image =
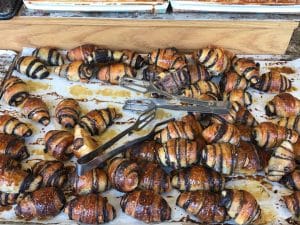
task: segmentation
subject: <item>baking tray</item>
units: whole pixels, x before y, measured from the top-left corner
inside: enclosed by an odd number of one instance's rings
[[[140,12],[165,13],[169,4],[167,0],[99,0],[75,0],[71,1],[65,0],[57,0],[53,1],[47,0],[24,0],[25,6],[30,9],[46,10],[57,11],[71,11],[94,12]]]
[[[298,2],[291,4],[278,4],[276,0],[274,4],[255,4],[251,3],[247,4],[235,4],[221,3],[217,1],[205,1],[197,0],[193,1],[189,0],[170,0],[170,3],[174,12],[215,12],[238,13],[260,13],[283,14],[300,14],[300,3]],[[229,2],[235,2],[233,1],[226,1]]]
[[[96,108],[103,108],[108,106],[115,107],[124,115],[119,119],[101,135],[96,137],[100,145],[130,125],[135,119],[137,115],[133,113],[121,110],[124,101],[131,98],[143,98],[148,97],[122,88],[118,86],[113,86],[105,84],[93,78],[90,83],[86,84],[75,82],[71,82],[51,74],[47,79],[41,80],[32,80],[25,76],[14,71],[13,75],[20,77],[29,85],[32,94],[36,95],[40,95],[47,104],[50,110],[51,118],[51,123],[46,127],[30,121],[22,114],[18,108],[8,106],[2,99],[0,102],[0,114],[7,112],[32,125],[34,135],[26,140],[26,144],[29,150],[31,156],[24,164],[25,168],[33,159],[43,159],[50,160],[54,158],[43,152],[44,146],[43,136],[49,130],[62,128],[53,117],[55,105],[63,98],[70,97],[77,99],[84,113]],[[285,207],[281,197],[292,192],[276,182],[272,184],[259,175],[248,177],[239,176],[231,178],[231,181],[227,182],[226,187],[245,189],[252,193],[258,201],[262,209],[262,218],[259,224],[272,225],[288,225],[291,221],[287,219],[292,216]],[[286,74],[293,82],[293,87],[300,87],[300,60],[289,61],[291,57],[285,56],[244,56],[247,57],[254,57],[261,65],[262,72],[266,71],[272,67],[276,67],[290,73]],[[197,220],[192,216],[188,216],[184,211],[176,206],[176,199],[179,193],[176,189],[171,192],[163,195],[172,209],[172,220],[161,224],[166,225],[192,224]],[[110,190],[101,195],[108,197],[109,202],[116,208],[117,215],[116,219],[109,223],[111,225],[139,225],[145,224],[122,213],[119,204],[122,193],[115,190]],[[259,122],[267,120],[264,114],[264,105],[275,95],[262,93],[251,89],[254,101],[250,109]],[[0,78],[4,76],[16,53],[12,51],[0,50]],[[16,218],[12,208],[8,207],[0,208],[0,223],[25,223],[24,221]],[[26,223],[53,224],[77,224],[76,222],[70,221],[64,213],[61,213],[53,219],[39,221],[35,220]],[[146,128],[151,129],[155,122],[174,117],[179,119],[184,113],[174,111],[162,110],[158,110],[155,121]],[[122,140],[117,146],[121,145],[126,141],[133,139],[145,133],[147,131],[142,131]],[[300,98],[300,90],[293,88],[292,94]],[[28,55],[34,49],[28,48],[24,48],[23,54]]]
[[[18,12],[22,4],[22,0],[0,0],[0,19],[2,20],[6,20],[11,18],[15,16]]]

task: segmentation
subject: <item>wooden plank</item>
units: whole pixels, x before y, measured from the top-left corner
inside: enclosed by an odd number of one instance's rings
[[[84,19],[33,19],[17,18],[13,20],[0,23],[1,34],[0,48],[18,50],[25,46],[53,46],[61,48],[71,48],[84,43],[93,43],[116,49],[122,49],[126,48],[146,52],[154,48],[170,47],[174,46],[182,50],[200,48],[211,44],[218,45],[238,53],[249,54],[283,54],[288,46],[293,30],[297,27],[298,23],[294,22],[276,21],[266,21],[262,22],[256,21],[167,21],[163,20],[153,21],[148,20],[140,21]]]

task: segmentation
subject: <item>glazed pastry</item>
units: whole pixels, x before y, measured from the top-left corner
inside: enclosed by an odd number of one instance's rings
[[[83,63],[85,62],[81,61],[74,61],[69,64],[65,64],[58,66],[49,67],[49,69],[52,75],[53,74],[57,75],[60,77],[66,78],[67,80],[75,82],[79,82],[88,83],[91,78],[93,74],[93,68],[90,66]]]
[[[178,173],[173,176],[172,179],[172,186],[177,189],[181,191],[191,191],[204,190],[208,191],[217,192],[223,190],[225,185],[225,179],[220,173],[216,172],[209,168],[202,166],[201,166],[196,165],[189,168],[186,168],[178,171]]]
[[[251,142],[252,140],[252,130],[253,128],[249,126],[242,124],[235,124],[235,127],[239,130],[240,136],[240,141]]]
[[[45,187],[55,187],[59,188],[63,187],[63,186],[67,180],[68,176],[68,170],[65,168],[63,163],[59,161],[50,161],[42,160],[33,165],[32,169],[32,173],[36,176],[40,175],[43,179],[42,186]]]
[[[240,135],[239,131],[234,125],[230,124],[218,124],[217,123],[210,125],[210,126],[203,130],[202,135],[205,140],[207,143],[211,143],[224,142],[236,145],[238,145],[240,140]]]
[[[75,157],[80,158],[95,150],[98,146],[96,141],[91,137],[89,132],[82,128],[78,125],[76,125],[74,131],[74,140],[72,146],[73,154],[74,152]]]
[[[234,173],[237,174],[241,174],[252,175],[263,169],[263,167],[261,163],[261,158],[255,146],[250,142],[241,141],[239,146],[238,147],[237,155],[234,156],[236,157],[235,162]]]
[[[73,175],[71,181],[72,188],[74,192],[78,195],[82,195],[92,193],[98,193],[103,192],[109,189],[110,186],[107,174],[104,170],[97,168],[86,172],[83,176],[78,176],[75,172]]]
[[[41,98],[35,97],[29,97],[24,101],[23,108],[24,114],[30,119],[36,122],[38,122],[46,126],[50,123],[50,117],[48,108],[46,104]]]
[[[222,124],[226,123],[233,124],[236,122],[237,112],[238,112],[240,107],[241,107],[238,103],[234,102],[231,105],[230,110],[229,108],[229,113],[225,114],[214,114],[204,115],[204,120],[207,120],[208,118],[209,124],[219,123],[217,124]]]
[[[49,72],[47,68],[43,62],[39,59],[33,56],[23,56],[18,59],[16,65],[16,70],[22,74],[24,74],[29,77],[33,79],[43,79],[49,76]]]
[[[185,65],[187,65],[185,56],[178,53],[176,48],[167,48],[163,49],[157,49],[148,54],[149,64],[152,64],[158,67],[160,67],[166,70],[175,69],[180,69],[187,66]]]
[[[296,191],[292,194],[287,196],[283,196],[283,199],[288,209],[295,217],[299,218],[300,214],[300,191]]]
[[[12,76],[6,80],[3,85],[3,98],[5,101],[7,103],[12,106],[17,106],[24,102],[24,101],[29,95],[28,89],[26,83],[19,78]]]
[[[250,93],[245,90],[239,89],[235,89],[228,93],[225,93],[223,94],[223,98],[224,102],[226,100],[232,102],[230,103],[236,102],[242,106],[243,106],[247,107],[252,104],[252,97]]]
[[[79,46],[72,49],[68,51],[67,56],[67,58],[71,61],[83,61],[87,60],[87,57],[95,50],[101,47],[98,46],[93,44],[85,44],[80,46]]]
[[[64,60],[60,53],[59,53],[57,49],[46,47],[40,47],[42,48],[38,48],[33,51],[32,55],[36,57],[41,60],[41,61],[47,65],[52,66],[56,66],[64,64]]]
[[[293,144],[293,146],[295,157],[295,161],[296,159],[297,164],[300,164],[300,138],[298,138],[297,142]]]
[[[204,94],[211,93],[215,95],[215,96],[219,96],[220,95],[220,91],[218,85],[211,81],[203,81],[201,80],[195,83],[196,84],[191,85],[183,90],[183,95],[186,97],[199,99],[199,95],[200,96]]]
[[[112,64],[104,66],[100,66],[93,72],[95,73],[97,78],[101,81],[107,82],[111,84],[119,84],[119,79],[122,77],[134,77],[136,76],[136,72],[134,69],[127,65],[122,63],[115,63],[117,64]]]
[[[170,139],[169,141],[165,143],[162,147],[157,150],[157,156],[159,160],[160,163],[164,166],[169,166],[175,169],[183,168],[188,167],[198,162],[200,154],[198,153],[200,152],[199,147],[196,141],[192,141],[185,139]]]
[[[300,134],[300,115],[296,116],[292,116],[279,118],[281,119],[278,121],[278,125],[284,127],[289,128],[287,129],[291,129],[295,131],[299,134]]]
[[[124,158],[123,158],[118,157],[113,159],[110,163],[108,167],[108,171],[107,171],[110,182],[115,189],[122,192],[128,192],[132,191],[137,187],[139,182],[138,171],[138,167],[137,163],[136,163]]]
[[[3,114],[5,115],[0,115],[0,133],[1,133],[18,136],[21,137],[28,137],[32,135],[32,131],[27,124],[22,122],[18,119],[14,117],[7,114]]]
[[[239,124],[243,124],[247,126],[256,126],[258,124],[255,118],[247,108],[242,106],[239,106],[239,110],[237,111],[236,116],[235,122]]]
[[[230,59],[223,49],[221,48],[204,48],[194,52],[193,57],[196,60],[202,65],[212,74],[216,76],[217,76],[229,70],[230,64]]]
[[[300,170],[296,170],[298,169],[295,170],[291,173],[284,176],[281,181],[285,186],[292,190],[296,190],[299,191],[300,189]]]
[[[8,193],[0,192],[0,206],[5,206],[12,205],[16,204],[19,196],[19,194],[12,193]]]
[[[261,78],[261,76],[259,70],[259,64],[255,63],[254,60],[250,59],[234,57],[232,60],[232,67],[235,71],[239,75],[244,77],[253,84],[255,84],[259,82]]]
[[[277,93],[284,92],[291,88],[292,86],[292,84],[290,80],[279,72],[277,71],[272,71],[270,72],[269,72],[262,74],[261,79],[259,82],[252,86],[254,88],[258,90],[270,93]]]
[[[206,68],[202,65],[198,63],[193,63],[195,64],[189,64],[187,67],[189,74],[189,78],[190,82],[188,83],[193,84],[200,80],[205,80],[203,81],[211,80],[212,76],[213,77],[211,73],[208,72]]]
[[[16,160],[21,160],[25,159],[29,157],[29,154],[25,145],[24,140],[21,139],[14,136],[0,133],[0,154],[3,155],[4,155]]]
[[[98,110],[96,109],[89,112],[85,115],[81,117],[79,124],[79,125],[85,129],[90,132],[91,135],[98,135],[105,131],[110,125],[112,125],[113,120],[119,117],[117,113],[115,108],[104,108],[106,109],[102,109]]]
[[[268,102],[265,108],[267,117],[268,116],[273,116],[286,117],[297,116],[300,112],[300,100],[288,93],[281,93],[277,95],[272,99],[272,100]]]
[[[149,140],[135,145],[128,149],[127,150],[125,153],[125,157],[133,161],[144,161],[155,162],[157,161],[156,156],[156,152],[161,146],[162,145],[153,140]]]
[[[260,218],[261,212],[260,206],[259,205],[253,195],[248,192],[243,190],[223,190],[222,193],[221,205],[222,205],[227,209],[227,213],[237,224],[242,225],[251,224],[255,223],[256,220]]]
[[[270,122],[262,122],[257,126],[253,128],[252,132],[252,136],[254,141],[259,147],[266,148],[271,148],[276,147],[280,145],[282,141],[286,140],[289,141],[294,144],[298,140],[298,136],[297,132],[287,128],[279,126]]]
[[[215,143],[217,144],[208,145],[202,150],[201,161],[202,164],[220,173],[228,175],[233,174],[236,166],[236,161],[238,153],[238,148],[234,145],[227,143]]]
[[[161,73],[166,71],[165,69],[158,67],[154,65],[148,65],[147,67],[142,70],[143,78],[143,80],[149,81],[153,81],[157,80],[157,76]],[[181,71],[180,69],[179,71]]]
[[[224,93],[228,93],[234,90],[235,89],[239,89],[243,90],[247,89],[248,85],[248,84],[247,80],[243,77],[238,75],[237,73],[233,71],[228,71],[230,72],[225,73],[222,77],[219,84],[220,90],[222,94]]]
[[[0,173],[0,192],[9,193],[13,193],[17,194],[20,193],[31,192],[36,190],[41,186],[42,182],[42,177],[40,176],[35,176],[32,174],[19,169],[14,169],[10,170],[6,169]]]
[[[47,132],[44,139],[45,139],[45,152],[47,152],[52,155],[56,159],[64,161],[69,159],[72,155],[72,150],[71,146],[73,142],[74,138],[74,137],[70,132],[61,130],[52,130]]]
[[[151,162],[142,162],[140,163],[139,164],[139,186],[137,186],[141,189],[152,190],[156,193],[158,194],[166,192],[170,192],[172,188],[171,187],[171,180],[169,175],[163,170],[159,164]]]
[[[116,216],[116,212],[113,206],[108,202],[106,197],[103,197],[97,194],[89,194],[87,195],[79,196],[71,200],[67,205],[64,210],[65,214],[67,214],[70,220],[76,221],[80,223],[89,224],[98,224],[107,223],[113,220]]]
[[[183,69],[165,71],[155,75],[155,81],[153,81],[154,85],[161,90],[165,91],[171,94],[177,94],[186,86],[190,84],[189,76],[187,68],[181,68]]]
[[[267,179],[271,181],[278,181],[285,175],[294,171],[296,167],[294,151],[293,153],[293,147],[290,141],[283,141],[280,146],[276,148],[273,152],[268,164],[268,165],[265,170]]]
[[[146,223],[150,223],[161,222],[171,219],[171,209],[167,202],[159,195],[150,190],[144,190],[140,191],[139,190],[129,193],[125,194],[122,198],[120,204],[123,212],[133,217]]]
[[[139,54],[133,51],[127,50],[118,51],[114,51],[107,49],[99,49],[101,48],[94,50],[87,58],[87,62],[92,63],[100,63],[104,64],[109,63],[115,63],[120,62],[125,64],[136,69],[140,69],[141,68],[145,65],[145,61],[143,57]]]
[[[65,128],[74,128],[74,126],[78,123],[80,114],[80,108],[79,104],[76,100],[71,98],[67,98],[59,102],[55,109],[55,116],[60,124]]]
[[[36,218],[41,219],[45,219],[53,217],[59,214],[64,206],[66,201],[62,191],[56,188],[52,187],[47,187],[35,191],[32,193],[26,195],[18,204],[15,208],[15,212],[17,216],[29,220]]]
[[[181,120],[183,122],[187,124],[191,125],[192,129],[193,132],[196,138],[200,138],[198,137],[202,135],[202,133],[203,129],[200,123],[196,117],[195,115],[191,114],[187,114],[187,115],[182,117]]]
[[[21,168],[21,164],[17,161],[7,156],[0,154],[0,173],[2,173],[2,171],[7,170],[19,169]]]
[[[195,138],[195,134],[193,133],[193,129],[191,125],[192,124],[188,124],[182,121],[172,121],[167,124],[167,125],[161,132],[156,135],[154,139],[159,142],[162,143],[166,143],[168,140],[177,138],[181,138],[190,140],[194,140]]]
[[[209,224],[213,223],[223,223],[226,219],[227,214],[225,208],[219,205],[221,197],[219,194],[207,191],[195,191],[191,192],[184,192],[179,195],[176,202],[176,205],[182,208],[189,213],[193,215],[199,219],[201,223]]]

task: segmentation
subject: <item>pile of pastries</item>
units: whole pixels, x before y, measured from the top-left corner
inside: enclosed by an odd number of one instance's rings
[[[51,218],[64,211],[71,220],[88,224],[99,224],[111,221],[117,216],[115,209],[101,193],[112,188],[124,193],[120,201],[120,206],[123,212],[137,219],[147,223],[167,221],[171,219],[171,208],[161,194],[169,192],[174,188],[181,192],[177,198],[176,205],[197,218],[200,222],[208,224],[222,223],[231,219],[237,224],[253,224],[261,219],[261,208],[254,196],[249,191],[225,188],[228,177],[236,175],[254,175],[261,171],[269,181],[281,183],[295,192],[283,199],[294,217],[300,217],[300,171],[295,168],[300,160],[300,100],[288,92],[293,85],[289,79],[278,71],[260,72],[260,65],[248,58],[240,58],[218,47],[203,48],[193,52],[192,57],[188,58],[173,48],[154,50],[146,56],[127,50],[116,51],[102,48],[95,45],[83,45],[70,50],[65,57],[55,48],[38,48],[29,56],[23,56],[17,60],[16,70],[33,79],[44,79],[54,74],[74,82],[87,82],[94,76],[103,82],[118,84],[120,77],[126,76],[135,77],[138,70],[142,70],[142,79],[151,80],[159,88],[173,94],[205,100],[226,100],[232,103],[229,113],[222,115],[190,113],[178,120],[169,122],[154,138],[136,145],[108,162],[106,166],[92,170],[81,176],[77,176],[73,166],[64,165],[73,157],[81,158],[94,150],[98,147],[94,137],[103,133],[114,121],[123,115],[114,108],[94,109],[83,115],[79,102],[68,97],[55,106],[55,118],[63,129],[48,131],[45,135],[45,154],[50,154],[55,160],[39,160],[27,170],[22,168],[21,162],[30,156],[25,141],[33,132],[30,125],[8,114],[0,115],[0,205],[15,205],[16,215],[27,220]],[[52,121],[47,105],[40,97],[31,95],[25,82],[18,77],[12,76],[4,82],[3,98],[7,105],[18,107],[24,115],[34,123],[40,123],[46,126]],[[249,87],[265,92],[276,94],[265,106],[266,115],[276,120],[258,123],[248,108],[253,102]],[[75,196],[66,202],[65,192],[71,193]],[[215,77],[220,77],[219,81],[215,82]]]

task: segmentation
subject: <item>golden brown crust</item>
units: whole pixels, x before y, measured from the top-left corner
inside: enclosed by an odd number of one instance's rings
[[[113,206],[107,202],[107,198],[101,196],[96,194],[89,194],[87,195],[79,196],[69,202],[66,207],[64,211],[68,216],[72,220],[76,221],[80,223],[91,224],[99,224],[106,223],[113,220],[116,216],[116,212]]]
[[[47,68],[43,62],[39,59],[37,57],[31,56],[21,56],[17,61],[16,66],[16,70],[21,73],[24,74],[33,79],[43,79],[49,76],[49,72]]]
[[[80,114],[80,108],[79,104],[75,99],[69,98],[67,99],[65,99],[58,103],[58,104],[55,109],[55,116],[59,123],[60,124],[65,128],[74,128],[74,126],[78,123]]]
[[[24,140],[21,139],[14,136],[0,133],[0,154],[8,156],[16,160],[20,160],[25,159],[29,157],[29,154],[25,145]]]
[[[101,81],[108,82],[111,84],[119,84],[119,79],[122,77],[135,77],[136,75],[136,71],[131,67],[125,64],[121,63],[115,63],[117,64],[113,64],[106,66],[101,66],[97,72],[96,77]]]
[[[198,162],[200,158],[200,151],[198,147],[198,143],[196,141],[192,141],[185,139],[172,139],[162,145],[162,147],[157,150],[157,154],[160,162],[163,166],[169,166],[175,169],[183,168],[188,167]]]
[[[23,108],[24,114],[30,119],[36,122],[38,122],[46,126],[50,123],[50,117],[48,108],[46,104],[41,98],[35,97],[29,97],[24,101]]]
[[[47,65],[51,66],[55,66],[64,64],[64,60],[62,56],[57,49],[46,47],[40,47],[42,48],[38,48],[33,51],[32,55],[38,58],[44,63]]]
[[[286,196],[283,197],[283,199],[286,205],[289,210],[293,215],[293,216],[298,217],[300,216],[300,191],[295,191],[293,194]]]
[[[268,116],[273,116],[286,117],[297,116],[300,112],[300,103],[299,99],[298,99],[289,93],[279,93],[281,94],[276,95],[272,100],[268,102],[265,108],[267,117]]]
[[[252,127],[246,126],[248,125],[240,124],[235,124],[236,128],[239,130],[240,136],[240,141],[251,142],[252,140]]]
[[[63,163],[59,161],[52,161],[41,160],[41,161],[36,163],[32,168],[32,171],[35,176],[38,175],[42,176],[43,180],[43,187],[55,187],[59,188],[63,187],[63,186],[67,180],[68,172],[69,171],[65,168]]]
[[[30,220],[34,218],[43,219],[50,218],[56,216],[61,211],[64,206],[65,202],[65,198],[63,194],[59,189],[52,187],[45,187],[47,188],[42,188],[27,195],[19,202],[15,209],[16,215],[27,220]]]
[[[267,179],[268,179],[272,181],[278,181],[285,175],[295,170],[296,166],[295,159],[295,155],[294,155],[292,143],[288,141],[283,141],[280,145],[280,146],[276,148],[273,152],[271,157],[265,170]]]
[[[176,202],[176,205],[182,208],[193,215],[197,217],[200,221],[200,222],[207,223],[221,223],[225,221],[226,219],[226,211],[224,207],[220,206],[219,205],[219,204],[221,197],[219,194],[207,191],[196,191],[192,192],[184,192],[179,195]]]
[[[189,168],[186,168],[178,171],[178,173],[173,176],[172,179],[172,186],[175,188],[179,189],[181,191],[190,191],[205,190],[209,191],[216,192],[223,190],[225,185],[225,179],[221,174],[203,166],[198,166],[196,165]]]
[[[0,172],[1,174],[4,170],[8,170],[19,169],[21,168],[21,164],[15,160],[7,156],[0,154]]]
[[[186,59],[184,55],[182,55],[178,54],[176,49],[174,48],[167,48],[165,49],[160,49],[152,51],[148,56],[150,65],[151,64],[153,64],[157,66],[167,70],[172,69],[180,69],[186,66]]]
[[[194,134],[192,125],[184,122],[182,121],[176,121],[172,122],[169,122],[166,127],[161,132],[156,135],[154,139],[159,142],[162,143],[166,143],[168,140],[177,138],[181,138],[190,140],[194,140],[195,138],[195,134]]]
[[[47,152],[53,156],[55,158],[59,160],[64,160],[62,161],[69,159],[72,155],[72,151],[71,146],[73,142],[74,138],[74,137],[70,132],[61,130],[51,130],[46,133],[45,138],[45,152]]]
[[[51,67],[51,73],[67,79],[68,80],[75,82],[77,82],[88,83],[91,78],[93,74],[93,67],[84,63],[83,61],[74,61],[69,64],[64,64],[59,66],[55,66]]]
[[[190,83],[192,84],[195,83],[200,80],[211,80],[212,76],[213,77],[207,70],[204,66],[197,63],[193,63],[195,64],[189,64],[187,68],[188,68],[189,74]]]
[[[10,170],[6,169],[1,172],[3,173],[0,173],[0,191],[6,193],[13,193],[17,194],[18,193],[31,192],[37,190],[41,185],[42,181],[42,177],[40,176],[33,176],[33,174],[24,171],[16,168],[17,169]]]
[[[241,225],[252,224],[260,217],[261,211],[260,207],[255,198],[249,192],[242,190],[225,190],[227,191],[222,191],[222,196],[221,205],[225,205],[223,206],[226,207],[228,215],[233,219],[236,223]]]
[[[102,133],[104,131],[111,125],[112,125],[114,119],[115,119],[119,116],[117,113],[115,108],[106,108],[104,109],[96,110],[96,109],[89,112],[85,115],[81,117],[79,124],[79,125],[85,129],[90,132],[91,135],[98,135]]]
[[[236,102],[242,106],[247,107],[251,105],[252,103],[252,97],[250,93],[245,90],[239,89],[233,89],[231,92],[227,93],[226,92],[223,94],[223,98],[224,102],[226,100],[231,102],[232,103]]]
[[[211,81],[203,81],[201,80],[187,87],[183,90],[183,95],[190,98],[194,98],[199,99],[200,96],[204,94],[208,94],[212,93],[214,95],[218,97],[220,95],[220,91],[218,85]]]
[[[263,148],[271,148],[276,147],[280,145],[282,141],[287,140],[294,144],[298,140],[298,136],[297,132],[287,128],[279,126],[270,122],[263,122],[253,128],[252,132],[252,136],[255,143],[259,146]]]
[[[3,97],[6,103],[13,106],[17,106],[24,102],[24,101],[29,95],[28,89],[26,84],[24,81],[17,77],[12,76],[8,79],[7,79],[3,85]]]
[[[136,163],[124,158],[123,158],[118,157],[113,159],[110,163],[108,167],[108,171],[107,172],[110,182],[114,188],[122,192],[128,192],[132,191],[137,187],[139,182],[138,171],[138,167],[137,163]]]
[[[270,93],[277,93],[284,92],[292,87],[291,81],[285,76],[280,73],[279,71],[273,71],[275,70],[262,74],[261,79],[261,80],[252,87],[258,90]]]
[[[156,193],[162,193],[171,191],[171,180],[169,175],[163,170],[159,164],[150,162],[142,162],[140,163],[139,164],[139,188],[148,190],[152,190]]]
[[[87,172],[83,175],[79,177],[75,172],[73,175],[72,186],[75,193],[79,195],[87,194],[92,193],[98,193],[103,192],[109,189],[110,185],[107,174],[104,170],[100,169],[97,168]]]
[[[297,169],[291,173],[284,176],[281,181],[285,186],[292,190],[296,190],[299,191],[300,189],[300,170],[297,170]]]
[[[14,117],[7,114],[5,114],[0,116],[0,133],[3,133],[17,136],[22,137],[28,137],[32,135],[32,131],[27,124],[22,122],[18,119]]]
[[[212,74],[216,76],[221,74],[225,72],[229,69],[230,65],[230,59],[223,49],[221,48],[216,48],[212,47],[214,48],[204,48],[197,51],[193,53],[193,58],[202,65]]]
[[[239,124],[243,124],[251,127],[257,125],[258,123],[255,118],[252,114],[246,107],[240,106],[239,105],[239,109],[236,114],[236,118],[235,122]]]
[[[167,202],[159,195],[154,193],[153,191],[147,190],[142,191],[135,191],[127,194],[122,197],[120,204],[123,212],[137,219],[147,223],[162,222],[171,219],[171,209]]]
[[[153,140],[148,140],[150,141],[146,141],[133,146],[126,151],[125,154],[126,158],[127,158],[133,161],[143,161],[156,162],[157,160],[156,156],[156,152],[161,146],[161,144]]]
[[[228,71],[230,72],[225,73],[222,77],[219,84],[221,93],[224,94],[224,93],[228,93],[235,89],[239,89],[243,90],[247,89],[248,85],[248,84],[247,80],[243,77],[238,75],[237,73],[233,71]]]
[[[85,44],[80,46],[79,46],[72,49],[68,51],[67,56],[67,58],[71,61],[82,61],[86,60],[89,55],[95,50],[98,48],[99,48],[99,46],[91,44]]]
[[[257,64],[251,59],[242,58],[234,57],[232,60],[232,66],[233,68],[239,75],[244,77],[253,84],[255,84],[259,82],[261,78],[261,76],[259,72],[259,64]]]
[[[203,130],[202,135],[208,144],[209,143],[226,142],[231,144],[238,145],[240,141],[240,135],[239,131],[234,125],[230,124],[218,124],[217,123],[210,125],[210,126]]]
[[[207,145],[202,151],[202,157],[201,155],[202,164],[218,172],[229,175],[233,173],[236,166],[236,159],[238,151],[238,148],[234,145],[227,143],[215,143],[217,144]]]

